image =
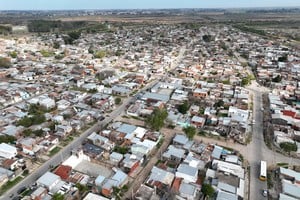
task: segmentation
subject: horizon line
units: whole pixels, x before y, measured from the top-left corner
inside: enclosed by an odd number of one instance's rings
[[[234,9],[275,9],[281,8],[284,9],[288,8],[291,9],[293,8],[300,9],[300,6],[261,6],[257,7],[212,7],[202,8],[198,7],[192,8],[193,7],[182,8],[110,8],[103,9],[99,8],[93,9],[94,8],[78,9],[73,8],[67,9],[4,9],[2,10],[0,7],[0,12],[2,11],[103,11],[122,10],[166,10],[175,10],[194,9],[210,10],[215,9],[223,9],[227,10]]]

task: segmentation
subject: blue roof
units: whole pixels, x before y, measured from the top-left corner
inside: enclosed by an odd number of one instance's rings
[[[212,153],[212,157],[218,159],[220,159],[223,149],[222,147],[216,145],[215,144],[214,149]]]
[[[123,124],[116,130],[119,132],[127,134],[132,134],[130,133],[134,132],[137,127],[133,125],[127,124]]]

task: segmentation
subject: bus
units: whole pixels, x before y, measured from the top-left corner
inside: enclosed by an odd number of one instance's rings
[[[267,175],[267,165],[266,161],[261,161],[260,166],[260,174],[259,179],[263,181],[266,181]]]

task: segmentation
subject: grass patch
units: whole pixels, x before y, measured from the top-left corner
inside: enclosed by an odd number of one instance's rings
[[[60,147],[56,147],[50,151],[48,155],[51,157],[52,156],[59,152],[61,149]]]
[[[281,163],[277,163],[277,166],[281,167],[285,167],[288,166],[288,163],[287,163],[279,162]]]
[[[22,180],[22,177],[19,176],[17,177],[13,180],[8,181],[8,182],[3,185],[0,190],[0,195],[4,194],[4,193],[15,185]]]

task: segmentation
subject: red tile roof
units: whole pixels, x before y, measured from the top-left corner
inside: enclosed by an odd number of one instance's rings
[[[60,165],[55,171],[54,173],[59,176],[62,177],[60,178],[64,180],[68,179],[72,169],[72,167],[63,165]]]

